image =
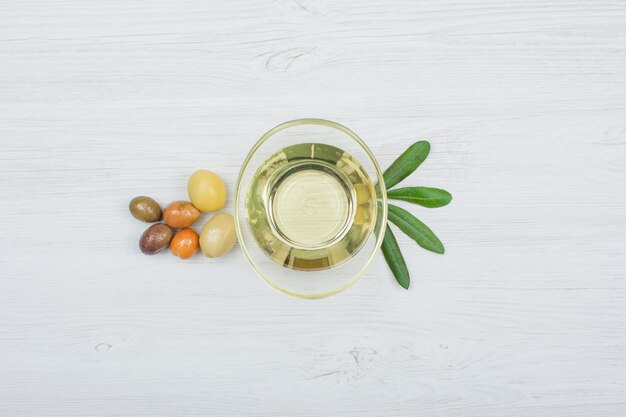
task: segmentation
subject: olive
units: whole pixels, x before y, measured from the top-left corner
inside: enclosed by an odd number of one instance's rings
[[[224,183],[218,175],[208,170],[199,170],[192,174],[188,181],[188,194],[191,201],[201,212],[211,212],[219,210],[224,207],[226,199],[226,188]]]
[[[182,259],[188,259],[196,253],[199,245],[199,236],[192,228],[186,228],[178,231],[174,236],[170,244],[170,250],[172,254],[181,258]]]
[[[213,258],[221,256],[231,250],[234,245],[236,240],[236,236],[234,220],[230,214],[224,213],[219,213],[210,219],[203,227],[200,234],[200,246],[203,253],[207,256]]]
[[[157,202],[153,199],[149,197],[145,196],[139,196],[132,199],[129,204],[129,209],[133,217],[139,220],[150,223],[155,222],[161,220],[162,214],[161,208]]]
[[[173,235],[172,229],[167,224],[159,223],[150,226],[149,228],[144,231],[140,238],[139,245],[141,251],[147,255],[152,255],[161,251],[167,247],[172,239]]]
[[[187,228],[199,218],[200,212],[192,203],[185,201],[175,201],[168,205],[163,212],[164,221],[170,226],[174,228]]]

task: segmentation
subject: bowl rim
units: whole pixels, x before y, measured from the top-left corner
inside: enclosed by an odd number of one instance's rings
[[[368,269],[382,245],[387,225],[387,195],[385,187],[380,187],[380,198],[382,202],[382,217],[381,231],[377,237],[374,250],[359,271],[347,282],[333,290],[314,294],[304,294],[289,290],[274,283],[259,267],[253,258],[244,242],[239,211],[241,202],[240,193],[242,185],[243,176],[253,156],[260,147],[276,133],[288,128],[301,125],[314,124],[321,125],[337,129],[348,135],[361,146],[368,156],[374,166],[379,184],[384,184],[383,173],[374,155],[364,141],[350,129],[338,123],[329,120],[317,118],[302,118],[284,122],[270,129],[255,143],[248,153],[242,165],[238,175],[235,190],[235,227],[239,245],[255,271],[269,286],[283,293],[300,298],[311,299],[317,299],[335,295],[347,289],[356,283]]]

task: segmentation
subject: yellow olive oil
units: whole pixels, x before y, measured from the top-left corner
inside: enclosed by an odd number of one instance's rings
[[[299,270],[319,270],[334,267],[346,261],[361,249],[369,237],[376,223],[377,212],[376,195],[372,181],[359,164],[352,156],[337,147],[316,143],[303,143],[284,148],[266,160],[255,173],[247,194],[247,219],[253,235],[263,252],[276,262],[288,268]]]

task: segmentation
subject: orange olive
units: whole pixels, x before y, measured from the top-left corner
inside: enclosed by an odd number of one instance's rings
[[[193,229],[185,228],[178,231],[174,236],[170,243],[170,249],[172,254],[181,258],[182,259],[187,259],[193,256],[197,251],[199,244],[199,236]]]
[[[174,228],[187,228],[199,218],[200,212],[192,203],[185,201],[176,201],[169,204],[163,211],[163,219],[168,225]]]

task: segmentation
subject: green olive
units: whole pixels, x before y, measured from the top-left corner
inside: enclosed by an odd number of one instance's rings
[[[143,196],[139,196],[134,198],[133,198],[129,204],[129,209],[133,217],[139,220],[150,223],[155,222],[161,220],[162,214],[161,208],[157,202],[153,199],[149,197]]]
[[[202,251],[207,257],[215,258],[223,255],[232,249],[236,241],[236,236],[234,220],[230,214],[224,213],[219,213],[210,219],[201,230],[199,243]]]
[[[152,255],[157,253],[168,247],[173,236],[173,231],[167,224],[159,223],[150,226],[140,237],[139,246],[142,252],[147,255]]]

